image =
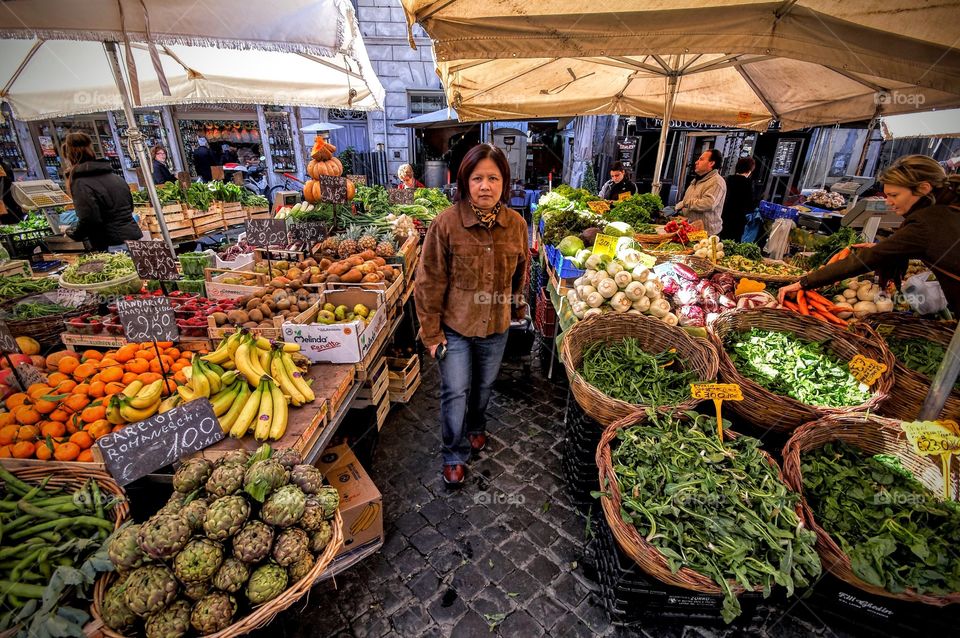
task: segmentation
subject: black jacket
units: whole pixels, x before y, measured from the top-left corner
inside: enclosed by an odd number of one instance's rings
[[[606,182],[599,191],[599,198],[607,200],[617,200],[622,193],[628,193],[631,195],[637,194],[638,190],[637,186],[625,176],[618,184],[611,179]]]
[[[198,146],[193,153],[193,159],[194,167],[198,176],[205,182],[213,181],[211,167],[216,164],[216,157],[209,147],[205,146]]]
[[[14,179],[14,174],[7,164],[0,160],[0,184],[0,196],[7,210],[6,218],[2,223],[16,223],[24,217],[24,213],[19,205],[14,199],[12,186]]]
[[[748,177],[736,174],[726,177],[726,195],[722,212],[722,230],[720,234],[721,239],[728,239],[739,242],[744,232],[747,215],[755,209],[752,184]]]
[[[98,159],[82,163],[73,168],[71,175],[71,195],[78,218],[78,223],[75,229],[70,235],[74,240],[88,240],[94,250],[101,251],[106,250],[108,246],[121,245],[126,241],[140,239],[143,234],[133,219],[133,201],[131,192],[123,178],[113,173],[109,160]]]
[[[154,159],[153,162],[153,180],[156,185],[161,185],[168,182],[175,182],[176,179],[166,165],[166,164]]]

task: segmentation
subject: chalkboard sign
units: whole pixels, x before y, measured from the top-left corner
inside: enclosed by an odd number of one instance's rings
[[[128,341],[140,343],[154,341],[176,341],[179,337],[178,328],[174,312],[167,298],[163,297],[150,297],[146,298],[118,301],[118,313]]]
[[[20,353],[19,347],[14,337],[10,332],[8,327],[4,321],[0,320],[0,352],[9,353]]]
[[[328,225],[322,222],[311,222],[310,221],[293,223],[289,228],[290,239],[295,242],[300,241],[310,243],[321,241],[327,237],[329,229]]]
[[[32,364],[22,363],[16,367],[17,371],[25,386],[28,387],[34,384],[39,383],[47,384],[48,379],[47,375]]]
[[[390,204],[401,205],[406,205],[413,204],[415,189],[410,189],[404,188],[402,189],[389,190],[388,195]]]
[[[616,141],[618,159],[623,165],[625,169],[629,170],[633,168],[634,160],[638,145],[638,137],[618,137]]]
[[[224,435],[208,399],[196,399],[162,414],[157,414],[146,420],[128,425],[118,431],[102,437],[95,442],[108,470],[120,485],[126,485],[139,478],[181,459],[184,455],[201,450],[223,439]]]
[[[771,168],[771,174],[777,176],[787,176],[791,174],[793,170],[797,148],[801,140],[797,139],[780,139],[777,144]]]
[[[248,221],[246,227],[247,232],[246,237],[246,241],[250,244],[258,247],[281,246],[286,246],[288,242],[286,222],[282,219],[262,219]]]
[[[318,180],[320,191],[320,200],[323,202],[338,204],[347,202],[347,191],[346,178],[338,176],[329,176],[321,175]]]
[[[138,274],[141,278],[159,280],[175,280],[180,278],[177,263],[170,250],[163,241],[138,240],[125,242],[128,248]]]
[[[367,186],[367,175],[347,175],[346,178],[353,182],[356,185],[360,185]]]

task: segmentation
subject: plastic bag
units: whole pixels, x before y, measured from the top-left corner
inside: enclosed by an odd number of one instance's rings
[[[743,233],[739,241],[741,243],[755,243],[760,234],[760,232],[763,227],[763,221],[759,209],[756,209],[746,216],[746,222]]]
[[[939,283],[929,270],[915,275],[907,279],[902,286],[902,292],[904,297],[913,310],[920,314],[934,314],[942,311],[947,308],[947,301]]]
[[[779,260],[785,255],[789,247],[789,239],[791,230],[795,227],[795,223],[791,219],[782,218],[774,221],[771,231],[763,251],[772,259]]]

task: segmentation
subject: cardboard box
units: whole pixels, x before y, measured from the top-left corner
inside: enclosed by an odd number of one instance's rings
[[[381,494],[348,446],[344,444],[326,449],[316,464],[330,484],[338,489],[340,496],[340,512],[343,519],[344,544],[338,555],[345,554],[358,547],[383,538],[383,519]]]
[[[302,353],[309,358],[311,362],[352,363],[360,362],[371,348],[380,332],[386,325],[387,315],[383,291],[355,290],[325,291],[315,306],[302,317],[299,324],[285,323],[282,329],[283,341],[300,345]],[[352,309],[356,304],[364,304],[368,309],[376,311],[371,321],[367,323],[360,319],[348,323],[326,324],[314,323],[319,309],[327,302],[337,305],[345,305]]]

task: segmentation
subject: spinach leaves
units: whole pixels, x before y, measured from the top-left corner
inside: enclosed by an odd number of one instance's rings
[[[689,385],[699,379],[694,371],[686,371],[685,361],[673,351],[667,351],[654,355],[645,352],[636,338],[625,338],[622,340],[608,343],[600,341],[590,344],[584,352],[581,373],[587,382],[608,396],[633,404],[657,406],[680,404],[690,397]]]

